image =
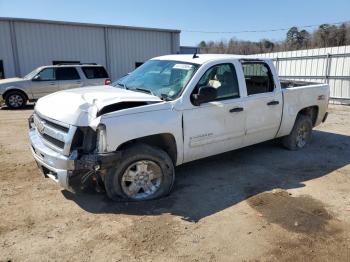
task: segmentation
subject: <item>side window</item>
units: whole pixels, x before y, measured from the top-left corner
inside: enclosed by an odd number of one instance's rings
[[[71,67],[64,67],[60,68],[56,68],[56,79],[59,80],[76,80],[80,79],[80,77],[76,69],[77,68]]]
[[[198,84],[195,92],[198,92],[198,89],[203,86],[210,86],[217,89],[217,98],[214,100],[222,100],[231,98],[235,98],[239,97],[239,87],[236,72],[234,66],[231,64],[221,64],[212,67],[206,71],[207,72],[203,75]]]
[[[5,77],[4,69],[3,64],[3,60],[0,60],[0,79],[4,79]]]
[[[243,70],[245,78],[247,90],[247,95],[252,95],[256,94],[263,93],[273,92],[274,88],[274,83],[273,79],[272,74],[268,65],[262,62],[244,62],[246,63],[242,63]]]
[[[36,80],[41,81],[51,81],[55,80],[55,70],[52,68],[48,68],[44,69],[37,74],[36,79]]]
[[[89,79],[100,78],[108,78],[108,75],[104,67],[100,66],[92,67],[94,66],[90,66],[88,67],[82,67],[82,71],[84,72],[85,77]]]

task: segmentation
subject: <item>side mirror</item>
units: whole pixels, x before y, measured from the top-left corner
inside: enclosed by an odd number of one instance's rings
[[[33,81],[40,81],[41,79],[40,80],[40,75],[37,75],[33,77],[32,80]]]
[[[217,91],[214,87],[208,86],[204,86],[199,88],[198,94],[193,94],[192,97],[192,101],[194,105],[199,106],[200,104],[212,101],[217,98]]]

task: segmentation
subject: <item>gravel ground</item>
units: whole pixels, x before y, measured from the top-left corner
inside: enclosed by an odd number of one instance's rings
[[[350,261],[350,107],[331,105],[328,121],[315,130],[312,143],[308,148],[298,152],[285,150],[275,141],[264,143],[191,163],[178,167],[176,184],[171,195],[163,199],[144,203],[113,203],[102,194],[84,194],[76,195],[60,189],[55,183],[40,174],[30,154],[26,120],[32,111],[31,107],[20,111],[0,110],[0,261],[195,261]]]

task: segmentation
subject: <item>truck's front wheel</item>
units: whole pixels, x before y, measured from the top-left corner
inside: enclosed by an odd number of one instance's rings
[[[146,145],[141,144],[130,147],[123,152],[122,158],[116,167],[109,170],[107,173],[105,180],[105,184],[107,195],[112,199],[118,201],[122,200],[131,201],[139,201],[155,199],[163,196],[169,194],[173,185],[175,176],[173,163],[167,153],[160,149]]]
[[[312,133],[312,122],[310,117],[305,115],[299,115],[296,120],[293,128],[290,134],[282,139],[282,142],[285,147],[291,150],[298,150],[303,148],[310,142]]]

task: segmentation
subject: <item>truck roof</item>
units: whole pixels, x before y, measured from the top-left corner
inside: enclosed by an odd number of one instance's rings
[[[224,59],[245,59],[254,60],[254,59],[266,61],[267,60],[271,60],[265,58],[250,56],[239,55],[225,54],[197,54],[195,59],[194,55],[190,54],[190,55],[186,54],[184,55],[168,55],[156,57],[151,60],[168,60],[179,61],[183,62],[199,64],[203,64],[210,61]]]

